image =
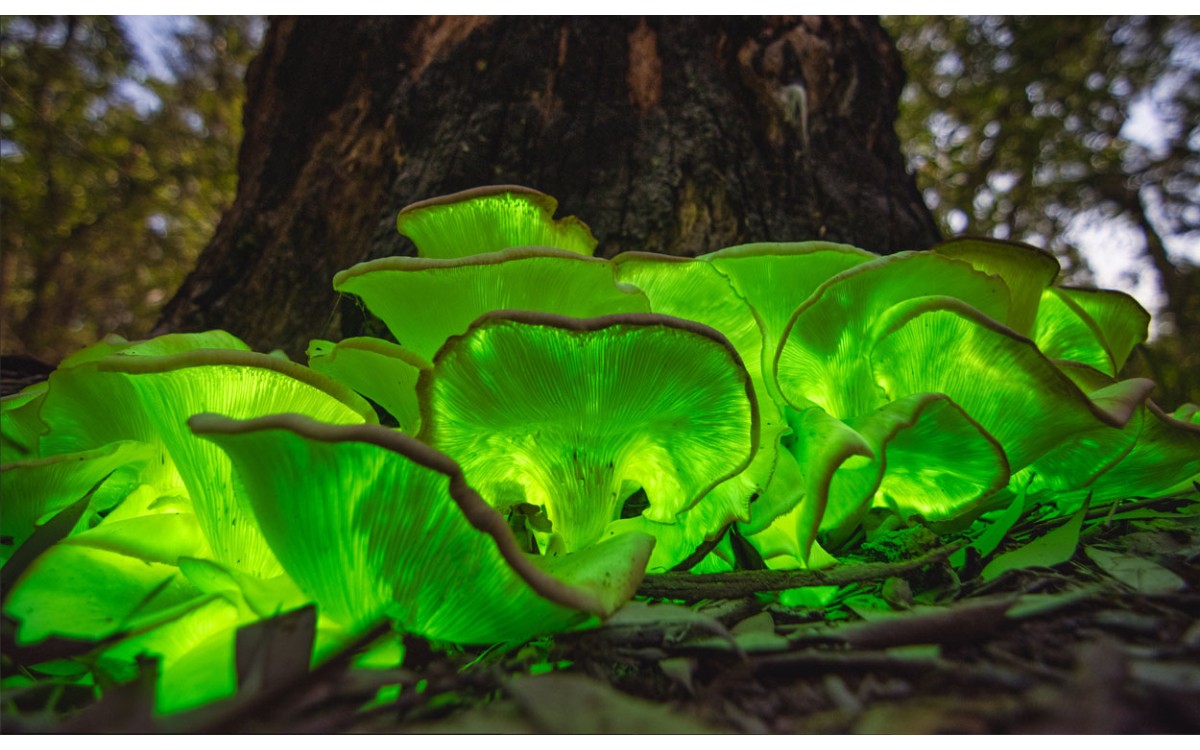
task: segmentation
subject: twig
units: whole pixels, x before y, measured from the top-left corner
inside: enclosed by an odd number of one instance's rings
[[[759,592],[778,591],[795,588],[819,586],[839,586],[857,582],[883,579],[908,573],[944,559],[963,546],[966,542],[958,542],[935,550],[921,557],[896,563],[870,563],[840,566],[825,570],[778,571],[766,570],[694,575],[674,572],[647,575],[638,590],[638,594],[643,596],[692,601],[704,599],[724,599],[746,597]]]

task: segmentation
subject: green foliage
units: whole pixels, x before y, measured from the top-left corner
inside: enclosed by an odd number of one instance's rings
[[[108,332],[142,335],[192,264],[235,194],[235,158],[241,137],[242,75],[259,37],[261,21],[253,17],[197,17],[175,36],[176,48],[166,79],[152,76],[138,56],[125,27],[113,17],[6,17],[0,30],[2,116],[0,120],[0,184],[4,216],[0,228],[3,262],[0,284],[0,330],[4,352],[27,352],[53,361]]]

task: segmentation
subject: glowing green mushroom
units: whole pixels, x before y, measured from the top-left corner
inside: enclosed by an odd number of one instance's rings
[[[90,505],[96,510],[107,510],[128,495],[137,482],[140,471],[155,455],[151,446],[135,441],[118,441],[92,450],[0,465],[0,495],[4,496],[0,518],[0,533],[4,538],[0,548],[0,560],[4,560],[32,534],[38,522],[56,513],[82,497],[103,479],[108,478],[96,491]]]
[[[881,389],[870,366],[870,354],[883,313],[902,301],[939,294],[965,300],[994,320],[1007,319],[1011,303],[1009,290],[1002,279],[979,272],[967,263],[934,253],[900,253],[856,266],[829,279],[808,300],[798,307],[787,325],[774,367],[780,392],[794,409],[816,404],[835,417],[843,418],[871,412],[891,401]]]
[[[799,512],[782,525],[794,540],[797,557],[807,559],[809,547],[820,532],[830,545],[838,545],[852,534],[872,506],[887,507],[903,519],[914,515],[931,522],[954,517],[972,504],[1008,485],[1009,469],[1002,447],[951,400],[940,394],[925,393],[902,398],[872,413],[841,421],[814,407],[794,413],[795,444],[793,448],[805,473],[806,495]]]
[[[809,446],[800,435],[791,446],[805,475],[807,491],[802,508],[785,519],[801,559],[818,528],[833,544],[846,537],[870,505],[888,507],[900,514],[939,520],[965,512],[1005,486],[1010,470],[1019,470],[1081,431],[1122,426],[1149,390],[1149,381],[1127,381],[1085,394],[1031,343],[997,320],[1032,330],[1043,292],[1058,269],[1051,259],[1027,247],[975,241],[943,245],[937,253],[903,254],[859,265],[830,279],[797,309],[789,324],[776,363],[780,392],[798,412],[792,426],[799,434],[823,424],[830,435]]]
[[[1089,494],[1097,502],[1168,493],[1188,486],[1200,473],[1200,424],[1195,424],[1195,405],[1185,405],[1173,415],[1166,414],[1150,400],[1134,408],[1128,421],[1119,429],[1101,426],[1072,434],[1034,461],[1014,479],[1014,484],[1027,485],[1031,497],[1044,493],[1063,509],[1071,511]],[[1092,395],[1121,390],[1121,382],[1103,372],[1076,362],[1056,361],[1056,365],[1082,390]]]
[[[648,301],[636,289],[616,283],[611,262],[547,248],[517,248],[495,253],[452,260],[432,260],[420,258],[387,258],[361,263],[334,276],[334,289],[360,297],[373,314],[380,318],[403,347],[424,359],[431,359],[447,339],[463,332],[481,314],[502,309],[520,309],[585,318],[616,313],[649,311]]]
[[[804,302],[827,280],[848,269],[878,259],[876,255],[848,245],[818,241],[802,243],[758,243],[729,247],[701,257],[729,279],[735,290],[750,305],[762,329],[764,359],[762,372],[769,372],[787,324],[798,306]],[[774,377],[765,379],[768,387],[774,388]]]
[[[552,218],[557,206],[557,199],[531,189],[510,184],[472,189],[411,204],[400,211],[397,221],[398,232],[414,240],[421,258],[456,258],[527,246],[557,248],[587,256],[592,256],[597,243],[586,224],[573,216],[558,220]]]
[[[504,519],[470,488],[458,466],[451,459],[400,433],[373,426],[333,426],[289,414],[241,422],[203,414],[189,421],[195,432],[224,449],[239,470],[263,532],[291,577],[318,602],[323,614],[355,633],[389,616],[405,630],[441,640],[468,643],[519,641],[572,626],[592,615],[607,616],[633,595],[655,540],[645,534],[629,534],[557,559],[530,557],[521,552]]]
[[[50,427],[39,443],[43,456],[86,451],[121,440],[135,440],[155,447],[159,457],[150,461],[142,479],[164,491],[174,488],[191,496],[199,522],[217,560],[245,571],[271,577],[280,571],[238,496],[236,480],[222,451],[196,438],[185,427],[187,417],[203,411],[217,411],[241,418],[281,412],[299,412],[334,423],[377,421],[373,410],[360,396],[308,369],[271,356],[233,350],[198,350],[164,356],[137,356],[120,353],[52,374],[39,416]]]
[[[757,408],[749,378],[737,354],[721,334],[699,324],[659,315],[617,315],[585,320],[510,311],[483,316],[467,333],[448,341],[418,383],[424,412],[421,439],[459,461],[470,484],[501,511],[525,502],[544,509],[554,530],[544,549],[575,551],[594,543],[620,514],[623,502],[640,486],[649,500],[645,518],[659,524],[671,524],[722,480],[743,470],[755,452],[758,430]]]
[[[804,490],[792,454],[778,451],[779,441],[788,430],[771,370],[783,328],[793,311],[821,284],[839,272],[876,258],[873,254],[849,246],[823,242],[802,243],[763,243],[727,248],[694,260],[637,252],[624,253],[613,258],[619,280],[641,289],[651,301],[651,311],[697,321],[720,331],[731,341],[746,364],[758,398],[762,425],[759,451],[748,469],[714,489],[714,503],[736,507],[739,501],[750,513],[737,515],[746,533],[753,533],[767,525],[773,518],[795,506]],[[689,514],[682,515],[680,526],[697,528],[701,539],[720,530]],[[655,563],[666,562],[664,552],[671,548],[660,544]]]
[[[128,356],[154,356],[180,353],[201,349],[227,349],[241,351],[250,351],[246,344],[225,331],[216,330],[204,332],[166,335],[148,340],[131,342],[121,336],[111,335],[64,358],[55,371],[60,372],[117,354]],[[6,463],[50,455],[38,448],[39,439],[49,428],[38,415],[48,384],[44,381],[28,387],[17,393],[0,399],[0,462]]]
[[[914,300],[893,307],[882,322],[882,334],[874,346],[871,361],[873,370],[883,392],[895,399],[917,392],[944,392],[1003,446],[1012,470],[1020,470],[1075,433],[1107,425],[1117,429],[1125,424],[1153,386],[1153,382],[1135,378],[1086,394],[1036,349],[1035,345],[959,300],[934,297]]]
[[[620,281],[640,289],[649,301],[652,312],[694,321],[718,330],[730,341],[745,364],[758,402],[760,421],[759,447],[750,465],[744,470],[713,488],[708,498],[693,509],[677,516],[677,523],[670,529],[654,529],[660,540],[651,564],[653,570],[673,567],[704,541],[723,531],[730,516],[741,522],[749,521],[764,503],[785,506],[793,505],[801,491],[799,485],[775,482],[779,462],[778,443],[787,427],[763,377],[764,342],[762,325],[755,311],[737,291],[727,276],[707,261],[640,252],[629,252],[616,256],[612,261]],[[648,521],[639,517],[622,520],[613,530],[647,528]],[[754,511],[750,507],[752,499],[756,504]],[[666,534],[677,538],[667,541]]]
[[[416,384],[421,370],[428,368],[429,363],[400,346],[373,337],[355,337],[335,343],[314,339],[308,347],[309,367],[349,387],[378,404],[394,417],[403,431],[414,435],[419,429],[420,414],[416,396]]]
[[[1052,284],[1060,270],[1057,260],[1049,252],[1021,243],[990,239],[960,238],[945,242],[935,247],[933,252],[969,263],[977,270],[1001,279],[1010,292],[1010,303],[1007,316],[995,318],[1018,333],[1027,337],[1032,335],[1042,293]],[[962,298],[968,302],[984,309],[972,299]],[[953,294],[949,290],[941,294]]]
[[[1047,357],[1086,364],[1112,376],[1117,375],[1134,347],[1147,338],[1150,314],[1129,295],[1114,291],[1061,288],[1051,288],[1044,291],[1038,313],[1034,338],[1039,348]]]

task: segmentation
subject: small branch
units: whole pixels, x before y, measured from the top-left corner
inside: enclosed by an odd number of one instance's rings
[[[878,580],[911,572],[930,564],[941,561],[963,546],[966,542],[959,542],[938,549],[921,557],[897,563],[870,563],[840,566],[825,570],[776,571],[766,570],[695,575],[675,572],[647,575],[637,593],[643,596],[694,601],[702,599],[725,599],[749,596],[757,592],[778,591],[794,588],[821,586],[839,586],[863,581]]]

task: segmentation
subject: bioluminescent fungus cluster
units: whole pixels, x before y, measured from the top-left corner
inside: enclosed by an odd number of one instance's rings
[[[129,680],[143,654],[159,658],[158,710],[183,710],[235,693],[234,647],[239,626],[313,603],[319,614],[313,660],[318,661],[384,621],[430,639],[471,644],[518,642],[609,616],[633,596],[646,571],[734,569],[733,532],[776,570],[828,564],[872,516],[895,524],[961,525],[1020,496],[1068,514],[1090,494],[1096,502],[1169,492],[1200,475],[1200,415],[1192,404],[1167,414],[1147,399],[1154,383],[1119,376],[1126,359],[1147,334],[1148,314],[1124,293],[1054,287],[1058,263],[1028,245],[959,239],[927,251],[883,256],[829,242],[742,245],[690,260],[639,252],[595,259],[592,232],[575,218],[554,221],[555,200],[524,188],[497,186],[424,202],[401,211],[398,228],[416,242],[419,256],[372,260],[337,274],[334,287],[361,300],[395,338],[311,342],[308,366],[253,351],[226,332],[169,335],[138,343],[111,337],[65,360],[49,379],[2,401],[4,609],[21,647],[52,637],[93,643],[83,667],[98,686]]]

